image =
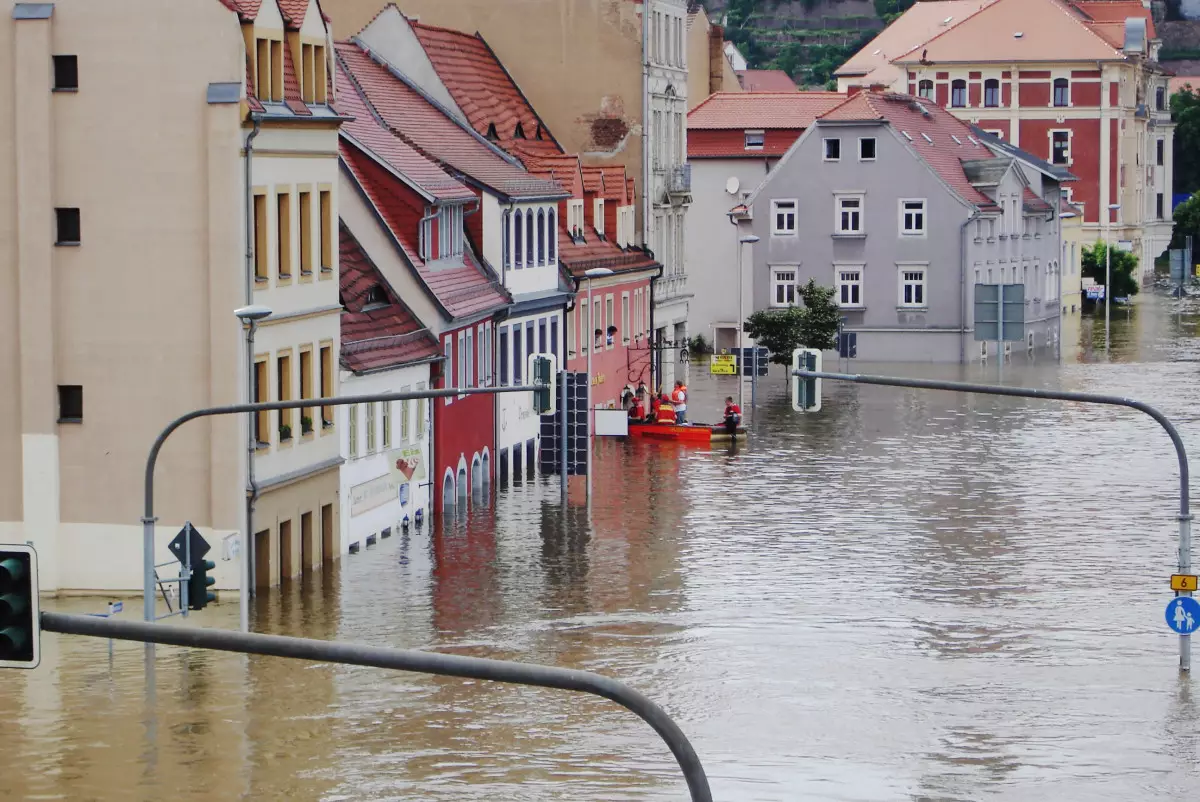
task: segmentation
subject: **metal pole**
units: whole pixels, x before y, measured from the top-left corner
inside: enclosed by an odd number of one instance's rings
[[[1004,350],[1004,295],[1003,291],[1005,284],[1005,267],[1000,267],[1000,281],[998,287],[998,339],[997,343],[998,359],[998,381],[1003,382]]]
[[[1149,415],[1166,431],[1175,449],[1179,467],[1179,544],[1178,565],[1180,574],[1189,573],[1191,566],[1191,524],[1189,480],[1189,466],[1185,446],[1174,424],[1157,409],[1143,402],[1119,396],[969,383],[856,374],[841,374],[798,370],[791,373],[795,376],[876,385],[1052,400],[1066,401],[1128,407]],[[1190,635],[1180,635],[1180,670],[1191,671]],[[1192,592],[1182,591],[1179,595],[1192,596]]]
[[[592,437],[592,358],[596,339],[594,335],[595,324],[592,294],[594,280],[588,277],[588,295],[587,308],[588,330],[586,409],[585,419],[587,440],[586,465],[586,493],[587,501],[590,507],[592,495],[593,450]]]
[[[744,409],[744,390],[745,378],[743,373],[745,361],[743,330],[744,326],[744,280],[743,247],[739,236],[736,255],[738,278],[738,307],[737,330],[737,345],[738,403],[739,409]]]
[[[757,371],[758,351],[757,343],[752,348],[751,371],[751,408],[756,407]]]
[[[355,665],[558,689],[592,694],[611,700],[636,714],[652,727],[669,747],[683,773],[693,802],[711,802],[712,797],[707,778],[698,756],[684,733],[663,709],[642,694],[617,680],[588,671],[415,650],[405,650],[289,637],[122,621],[105,618],[45,612],[41,616],[41,629],[59,633],[118,639]]]
[[[189,601],[189,582],[191,575],[192,565],[190,524],[185,526],[185,541],[184,545],[185,555],[185,561],[181,575],[182,580],[179,584],[179,600],[180,610],[184,618],[188,617]]]
[[[560,392],[559,407],[561,419],[560,426],[560,489],[562,504],[565,510],[568,497],[568,456],[567,452],[569,441],[568,412],[568,392],[566,384],[568,372],[564,370],[559,374]]]
[[[398,392],[364,395],[240,404],[194,410],[175,419],[162,430],[152,445],[147,458],[144,477],[143,552],[144,590],[144,621],[151,622],[155,620],[154,581],[154,524],[156,520],[154,513],[154,472],[158,456],[168,437],[184,423],[198,418],[289,409],[307,409],[325,406],[342,406],[359,403],[445,398],[463,395],[489,395],[517,392],[530,392],[539,389],[543,385],[522,385],[503,387],[471,388],[467,387],[413,392]]]
[[[249,632],[249,601],[251,585],[251,566],[253,555],[253,516],[256,493],[254,473],[254,461],[257,448],[256,413],[248,413],[247,448],[247,481],[244,531],[241,536],[239,590],[239,624],[242,632]],[[256,323],[253,319],[247,324],[246,345],[247,371],[247,403],[254,402],[255,367],[253,357],[253,347]]]
[[[1105,351],[1108,356],[1110,349],[1110,311],[1112,295],[1111,280],[1111,221],[1112,209],[1106,207],[1105,236],[1106,265],[1104,297],[1105,309]]]

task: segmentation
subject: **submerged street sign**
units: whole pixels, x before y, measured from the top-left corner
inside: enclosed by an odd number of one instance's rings
[[[1200,622],[1200,603],[1191,597],[1177,597],[1167,605],[1165,616],[1168,626],[1174,631],[1182,635],[1189,635],[1193,633]]]
[[[1198,591],[1198,579],[1197,575],[1177,574],[1171,575],[1171,589],[1175,591]]]
[[[1024,341],[1025,335],[1024,284],[975,284],[974,309],[974,341]]]

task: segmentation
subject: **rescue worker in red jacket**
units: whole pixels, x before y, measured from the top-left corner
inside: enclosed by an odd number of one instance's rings
[[[676,413],[670,400],[664,393],[659,400],[659,404],[656,419],[657,423],[662,424],[674,425],[676,422]]]

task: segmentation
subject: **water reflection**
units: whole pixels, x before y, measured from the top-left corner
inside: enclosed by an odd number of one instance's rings
[[[619,676],[664,705],[692,737],[721,800],[1048,799],[1131,800],[1194,790],[1200,750],[1192,688],[1174,669],[1175,640],[1160,623],[1174,554],[1176,487],[1173,451],[1156,423],[1126,410],[828,384],[821,414],[793,415],[781,370],[760,385],[749,446],[704,448],[602,441],[590,511],[576,486],[564,512],[556,480],[525,480],[498,494],[482,486],[469,508],[435,526],[413,527],[257,600],[252,620],[259,631],[551,663]],[[538,689],[159,647],[152,705],[143,686],[142,647],[101,641],[45,635],[42,670],[5,673],[0,715],[21,725],[0,730],[0,756],[25,770],[4,775],[0,799],[536,800],[636,800],[685,798],[674,762],[649,727],[605,701]],[[1079,362],[1015,359],[1004,371],[1005,382],[1132,395],[1149,400],[1177,420],[1192,453],[1200,453],[1194,399],[1200,302],[1147,298],[1128,315],[1113,315],[1112,363],[1104,359],[1102,324],[1081,320]],[[692,416],[715,419],[733,384],[692,367]],[[992,381],[996,364],[972,367],[851,365],[855,370]],[[204,612],[204,625],[237,628],[237,604],[222,603]],[[50,606],[78,613],[103,610],[103,600],[62,599]]]

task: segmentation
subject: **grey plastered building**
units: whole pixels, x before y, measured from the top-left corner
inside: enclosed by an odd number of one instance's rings
[[[754,311],[802,303],[797,289],[810,279],[835,289],[844,314],[847,351],[866,361],[968,362],[996,355],[996,344],[974,342],[973,300],[975,283],[1025,284],[1026,341],[1010,345],[1013,354],[1056,349],[1059,334],[1060,184],[1071,177],[1029,155],[985,138],[932,102],[890,92],[860,91],[817,119],[747,200],[738,227],[761,238],[744,258],[742,278]]]

